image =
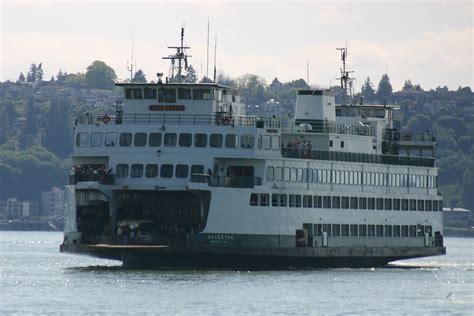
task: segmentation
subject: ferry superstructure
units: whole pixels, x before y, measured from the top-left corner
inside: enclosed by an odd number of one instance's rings
[[[295,115],[288,123],[279,119],[248,116],[236,90],[217,83],[183,83],[181,70],[186,48],[182,44],[171,58],[173,72],[165,82],[151,83],[118,83],[124,92],[124,104],[118,105],[115,115],[80,114],[75,121],[75,145],[72,160],[74,165],[66,191],[67,198],[64,239],[60,251],[120,260],[128,266],[271,268],[278,267],[380,266],[396,260],[445,254],[443,243],[442,197],[438,189],[438,170],[435,166],[435,140],[428,132],[418,135],[403,133],[393,117],[396,107],[387,105],[336,104],[332,91],[308,89],[298,91]],[[344,65],[341,82],[345,94],[349,77]],[[175,59],[180,63],[174,72]]]

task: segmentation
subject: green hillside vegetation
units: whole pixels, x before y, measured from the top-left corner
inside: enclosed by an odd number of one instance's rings
[[[70,162],[69,156],[73,147],[73,122],[77,114],[87,112],[114,113],[116,101],[122,98],[121,91],[112,84],[117,77],[114,70],[101,61],[94,61],[87,69],[85,73],[69,74],[61,70],[47,82],[43,77],[43,64],[31,65],[26,75],[21,73],[17,81],[0,83],[0,201],[10,197],[16,197],[23,200],[39,200],[39,193],[54,186],[61,186],[66,183]],[[432,130],[437,140],[437,165],[440,169],[440,182],[446,205],[474,209],[474,106],[473,93],[469,87],[461,87],[453,92],[442,86],[428,92],[407,80],[402,90],[394,92],[388,75],[383,74],[376,88],[368,77],[356,99],[363,97],[365,103],[388,103],[401,105],[397,115],[405,130],[418,131]],[[309,87],[303,79],[282,83],[276,78],[269,84],[261,77],[250,74],[237,78],[229,78],[220,74],[218,82],[237,88],[248,107],[248,113],[263,116],[277,115],[286,118],[294,113],[297,90]],[[146,76],[141,69],[133,77],[133,82],[146,82]],[[187,82],[195,82],[197,78],[194,69],[190,66],[190,72],[184,76]],[[340,88],[332,87],[336,95],[336,100],[340,100]]]

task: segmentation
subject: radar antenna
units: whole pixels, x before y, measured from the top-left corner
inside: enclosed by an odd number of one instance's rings
[[[341,58],[343,65],[342,69],[340,69],[341,77],[336,80],[340,80],[342,96],[342,99],[341,104],[343,105],[347,105],[347,99],[349,96],[351,100],[352,98],[352,89],[353,81],[356,79],[350,77],[350,73],[351,73],[355,72],[353,71],[346,70],[346,62],[348,54],[347,41],[346,43],[346,47],[342,48],[335,48],[340,51],[341,51]]]
[[[183,67],[186,71],[188,67],[188,58],[193,56],[186,54],[186,50],[191,48],[188,46],[184,46],[184,22],[181,28],[181,37],[180,46],[169,46],[168,49],[176,49],[176,53],[173,55],[169,55],[162,58],[166,60],[170,60],[170,67],[169,82],[184,82]],[[178,62],[176,66],[176,61]]]

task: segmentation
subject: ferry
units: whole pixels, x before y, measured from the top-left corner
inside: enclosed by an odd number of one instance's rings
[[[252,269],[384,266],[393,261],[446,254],[443,238],[442,196],[438,188],[438,170],[435,165],[435,138],[428,132],[416,135],[403,130],[394,116],[397,105],[365,105],[350,95],[352,79],[346,68],[347,48],[340,49],[343,66],[341,70],[341,103],[336,105],[334,92],[323,89],[303,89],[298,91],[294,117],[286,118],[249,116],[236,90],[216,82],[186,83],[184,79],[189,47],[183,45],[184,28],[181,31],[181,46],[170,47],[177,52],[164,58],[171,60],[170,75],[163,80],[160,73],[156,83],[117,83],[123,90],[124,101],[118,105],[113,115],[82,113],[75,120],[75,142],[69,183],[66,187],[65,237],[59,251],[122,261],[126,267],[221,268]]]

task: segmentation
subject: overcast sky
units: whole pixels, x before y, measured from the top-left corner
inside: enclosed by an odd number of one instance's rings
[[[269,82],[277,76],[282,82],[306,77],[306,63],[309,62],[311,84],[322,86],[334,85],[341,64],[336,48],[344,46],[347,39],[349,50],[349,68],[354,70],[358,89],[368,75],[376,84],[386,69],[395,89],[400,89],[407,78],[427,89],[447,85],[451,90],[460,86],[473,86],[473,1],[342,1],[258,2],[202,2],[198,1],[184,2],[81,1],[29,2],[1,0],[1,80],[16,80],[20,72],[26,73],[30,64],[42,62],[47,80],[61,69],[70,73],[83,72],[95,60],[102,60],[112,67],[121,79],[127,78],[127,61],[131,60],[132,41],[137,67],[143,69],[149,80],[155,80],[157,72],[168,72],[168,64],[160,58],[170,53],[165,47],[178,44],[181,23],[186,22],[186,42],[191,48],[191,63],[200,74],[206,74],[206,42],[208,17],[210,21],[211,50],[209,73],[212,73],[214,39],[217,35],[217,71],[235,77],[250,73],[261,75]]]

